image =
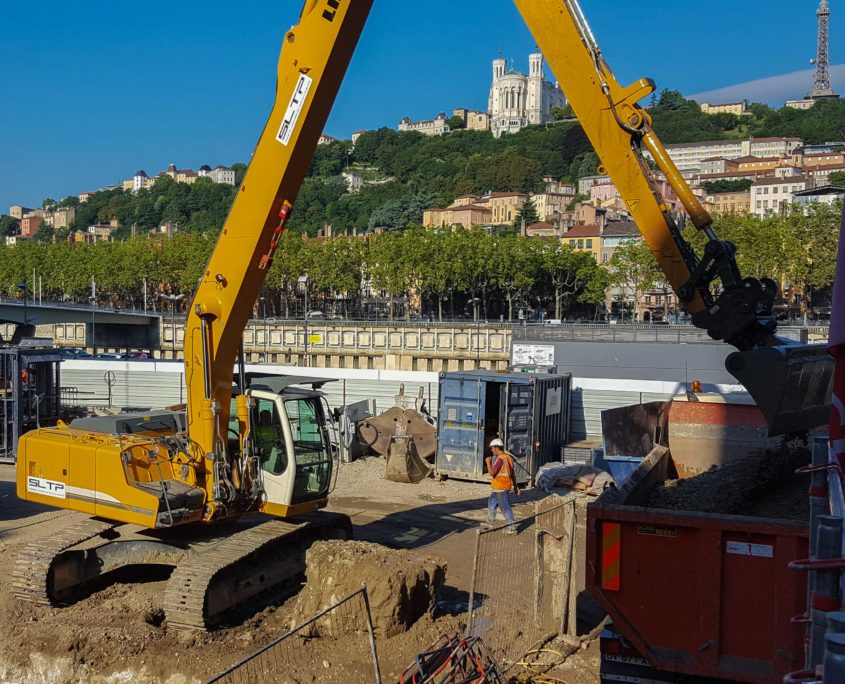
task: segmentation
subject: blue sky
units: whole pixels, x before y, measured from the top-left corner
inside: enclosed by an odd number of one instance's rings
[[[152,175],[172,162],[182,169],[247,160],[271,106],[280,40],[299,15],[301,0],[204,0],[201,4],[147,0],[143,4],[101,0],[0,2],[0,93],[0,212],[13,203],[36,204],[49,195],[57,198],[121,181],[142,167]],[[440,4],[377,0],[326,131],[341,138],[358,129],[394,126],[404,115],[425,119],[459,105],[485,109],[492,59],[499,48],[524,72],[533,42],[514,5],[506,0],[470,0]],[[707,3],[661,0],[646,5],[619,0],[582,0],[583,8],[612,67],[622,82],[649,75],[663,86],[694,94],[805,70],[815,50],[817,0],[711,0]],[[845,63],[845,9],[833,5],[831,63]],[[801,97],[810,85],[798,74],[785,86],[792,96]],[[755,90],[759,99],[783,100],[783,80],[775,87]]]

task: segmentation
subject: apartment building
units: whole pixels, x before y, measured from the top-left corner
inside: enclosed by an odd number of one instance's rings
[[[32,213],[24,216],[20,221],[20,231],[19,235],[24,238],[32,238],[38,231],[44,221],[42,217],[34,213]]]
[[[575,226],[566,230],[561,237],[561,242],[580,252],[589,252],[597,263],[601,259],[602,247],[602,236],[603,226],[595,224],[593,225],[583,225]]]
[[[666,146],[667,151],[675,164],[681,171],[701,169],[703,160],[715,157],[730,159],[737,159],[741,157],[773,157],[788,156],[796,149],[802,146],[803,142],[799,138],[779,137],[756,138],[671,144]]]
[[[768,177],[755,180],[751,187],[751,213],[759,217],[764,217],[771,214],[783,213],[791,203],[795,193],[805,190],[807,186],[807,180],[805,176],[788,176],[786,177]]]
[[[703,200],[705,207],[711,214],[718,215],[750,213],[751,209],[751,191],[744,191],[742,192],[731,192],[711,193],[706,195]]]

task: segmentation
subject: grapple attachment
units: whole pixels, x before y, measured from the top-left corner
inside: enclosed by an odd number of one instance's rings
[[[789,434],[808,430],[828,423],[830,411],[834,362],[825,345],[804,345],[797,344],[766,347],[731,353],[726,360],[726,369],[742,383],[766,418],[770,436]]]

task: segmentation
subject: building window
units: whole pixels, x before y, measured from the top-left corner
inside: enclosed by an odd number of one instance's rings
[[[576,242],[574,239],[570,239],[569,241],[569,245],[572,247],[574,247],[576,246]]]
[[[586,242],[586,246],[588,249],[592,249],[592,239],[587,239]]]
[[[583,249],[584,245],[583,243],[584,243],[583,239],[578,239],[577,244],[578,249]]]
[[[757,200],[756,203],[756,207],[757,209],[761,209],[762,207],[762,202],[761,200]]]
[[[602,256],[602,261],[603,263],[607,263],[609,259],[609,255],[607,253],[603,253]]]

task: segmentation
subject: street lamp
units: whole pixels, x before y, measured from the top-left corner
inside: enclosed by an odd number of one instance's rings
[[[28,323],[27,307],[28,283],[20,283],[16,286],[19,291],[23,293],[24,313],[24,325],[25,327]]]
[[[160,294],[160,299],[171,302],[171,317],[172,339],[172,352],[174,360],[176,357],[176,346],[177,342],[175,318],[175,309],[176,303],[184,298],[185,294],[174,295]]]
[[[96,305],[96,297],[92,294],[89,299],[91,305],[92,319],[92,337],[91,341],[92,349],[92,354],[95,355],[97,354],[96,341],[96,323],[95,319]]]
[[[308,274],[298,277],[298,286],[304,293],[304,307],[305,311],[304,318],[304,326],[305,338],[304,342],[305,362],[306,367],[310,366],[309,351],[308,326],[308,316],[309,312],[308,299],[308,288],[310,280]]]
[[[478,312],[478,307],[482,300],[479,298],[473,298],[467,303],[473,305],[473,316],[476,326],[476,345],[475,343],[476,351],[476,368],[480,367],[480,346],[479,342],[480,338],[480,322]]]
[[[266,307],[265,298],[262,294],[259,299],[261,304],[262,316],[264,331],[264,362],[266,363],[268,360],[268,330],[266,312]]]

